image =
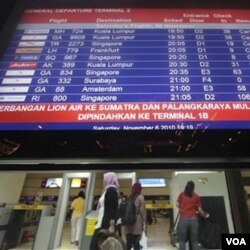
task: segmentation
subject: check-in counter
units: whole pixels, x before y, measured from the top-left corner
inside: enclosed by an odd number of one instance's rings
[[[2,207],[0,207],[0,247],[2,246],[5,235],[7,230],[10,217],[13,207],[11,204],[11,206],[7,205],[6,205]]]
[[[90,243],[95,230],[95,226],[97,221],[98,214],[97,210],[93,210],[88,212],[87,211],[85,218],[83,232],[83,239],[82,250],[89,250]]]

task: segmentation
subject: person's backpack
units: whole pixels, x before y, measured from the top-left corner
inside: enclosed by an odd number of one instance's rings
[[[124,199],[123,199],[120,205],[119,210],[122,225],[133,225],[135,223],[136,219],[136,212],[135,199],[131,197],[129,197]]]

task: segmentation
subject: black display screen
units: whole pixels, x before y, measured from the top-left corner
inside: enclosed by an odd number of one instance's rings
[[[118,9],[84,8],[68,9],[26,9],[0,61],[0,130],[141,130],[250,129],[250,10],[216,9],[147,9],[125,8]]]

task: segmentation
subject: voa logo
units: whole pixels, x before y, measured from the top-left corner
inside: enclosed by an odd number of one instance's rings
[[[243,245],[247,245],[245,239],[243,238],[226,238],[227,245],[235,245],[239,246]]]

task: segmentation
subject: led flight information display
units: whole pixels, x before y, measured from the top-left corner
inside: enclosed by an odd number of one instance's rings
[[[250,129],[250,10],[182,9],[26,9],[0,61],[0,130],[150,130],[201,129]]]

